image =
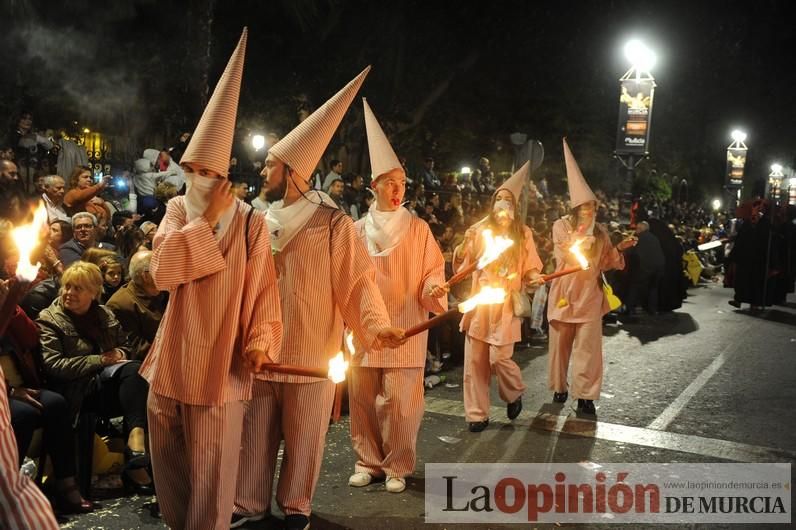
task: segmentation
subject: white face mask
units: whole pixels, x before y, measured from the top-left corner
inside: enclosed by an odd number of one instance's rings
[[[186,193],[184,197],[184,201],[188,222],[203,215],[206,210],[209,203],[209,194],[219,181],[215,178],[206,177],[193,173],[186,172]],[[220,240],[226,232],[237,208],[233,201],[233,204],[223,212],[215,231],[216,239]]]
[[[509,200],[504,199],[496,201],[492,210],[497,214],[504,212],[510,219],[514,220],[514,208],[512,204]]]

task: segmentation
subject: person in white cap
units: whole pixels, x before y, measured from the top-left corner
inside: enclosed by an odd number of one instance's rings
[[[280,363],[327,369],[329,360],[341,349],[344,321],[352,330],[357,340],[367,348],[396,347],[403,342],[403,331],[393,327],[375,281],[375,270],[350,218],[339,210],[325,193],[311,189],[310,180],[319,160],[368,72],[368,67],[292,131],[269,149],[263,173],[267,199],[272,203],[266,215],[278,274],[278,283],[285,325],[284,341],[277,359]],[[252,400],[246,411],[239,481],[232,527],[263,518],[270,507],[274,474],[280,441],[286,442],[275,496],[288,529],[308,529],[313,496],[319,475],[334,394],[334,385],[327,379],[266,372],[255,380]]]
[[[549,339],[548,386],[554,393],[553,402],[565,403],[568,398],[567,372],[572,358],[572,395],[578,399],[577,410],[587,414],[595,414],[596,410],[593,401],[599,398],[603,375],[602,336],[602,318],[610,309],[602,288],[601,275],[603,271],[624,268],[624,259],[621,251],[633,245],[634,239],[626,239],[614,247],[605,226],[596,222],[597,199],[585,180],[565,138],[563,143],[570,199],[571,213],[553,223],[552,234],[557,271],[578,266],[578,262],[570,249],[575,242],[581,241],[579,247],[589,262],[589,268],[551,281],[548,301]]]
[[[171,200],[155,236],[150,272],[157,288],[170,293],[170,300],[141,373],[149,382],[148,418],[153,471],[161,513],[170,528],[203,530],[228,528],[233,508],[245,402],[251,398],[252,376],[281,346],[281,313],[267,225],[261,214],[253,214],[251,207],[232,197],[227,176],[244,61],[247,34],[245,30],[202,116],[191,141],[181,160],[187,179],[187,194]]]
[[[402,204],[405,191],[405,173],[389,142],[367,102],[363,97],[366,128],[376,202],[365,217],[355,223],[358,235],[365,244],[376,269],[376,280],[393,324],[405,328],[426,320],[429,314],[447,311],[447,290],[441,287],[445,283],[443,255],[426,222],[411,214]],[[357,459],[354,473],[349,479],[349,485],[356,487],[368,485],[375,478],[384,478],[387,492],[401,493],[406,487],[406,477],[414,472],[416,457],[416,441],[424,410],[424,385],[423,375],[428,337],[428,331],[411,338],[397,350],[364,349],[355,341],[356,351],[351,360],[352,368],[349,389],[352,440]]]
[[[489,216],[476,226],[468,229],[464,241],[454,252],[453,262],[456,269],[461,269],[478,259],[482,251],[481,230],[489,228],[493,234],[512,238],[513,244],[499,258],[483,269],[473,273],[472,294],[478,293],[483,286],[502,287],[508,294],[503,304],[483,305],[463,316],[460,328],[466,334],[463,385],[465,416],[470,432],[482,432],[489,424],[490,394],[490,381],[492,372],[496,376],[500,398],[507,403],[507,417],[513,421],[522,410],[522,396],[526,390],[519,367],[512,359],[514,344],[521,339],[521,319],[514,313],[513,293],[524,296],[524,287],[539,284],[542,264],[536,250],[532,231],[519,216],[519,203],[523,188],[530,179],[530,162],[526,163],[500,186],[493,195]]]

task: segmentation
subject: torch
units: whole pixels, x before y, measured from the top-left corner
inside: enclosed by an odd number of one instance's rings
[[[275,363],[267,363],[263,365],[263,369],[275,373],[282,373],[291,375],[304,376],[319,378],[327,378],[336,384],[345,380],[345,373],[348,367],[348,363],[344,358],[342,352],[338,352],[336,356],[329,360],[329,367],[327,371],[321,368],[315,368],[296,365],[291,365]]]
[[[543,282],[548,282],[554,279],[581,271],[590,269],[588,261],[582,253],[580,249],[583,239],[577,239],[569,249],[579,263],[579,267],[571,267],[549,274],[540,276]]]
[[[405,330],[404,337],[408,338],[416,335],[431,328],[439,325],[448,318],[457,313],[466,313],[471,311],[480,305],[487,305],[503,303],[506,297],[506,291],[502,288],[496,288],[487,286],[482,288],[479,293],[459,304],[457,308],[450,309],[450,310]]]
[[[443,286],[447,288],[463,280],[476,270],[481,270],[494,261],[507,249],[513,245],[513,241],[509,238],[501,236],[493,237],[491,229],[486,229],[482,231],[482,235],[484,242],[484,252],[477,262],[475,262],[462,269],[452,276]]]
[[[31,223],[18,226],[12,230],[11,235],[19,253],[19,260],[15,272],[15,276],[9,281],[6,301],[0,309],[0,323],[7,322],[16,309],[16,304],[21,297],[28,284],[36,279],[40,268],[40,263],[32,264],[31,259],[36,248],[40,245],[41,239],[40,235],[42,230],[47,224],[47,211],[44,203],[40,202],[35,212]],[[0,332],[5,332],[4,324]]]

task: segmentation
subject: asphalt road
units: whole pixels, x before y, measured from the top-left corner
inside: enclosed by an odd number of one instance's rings
[[[355,462],[348,435],[348,419],[330,427],[322,472],[314,502],[313,529],[370,529],[451,528],[455,525],[425,525],[423,467],[427,463],[454,462],[555,462],[574,463],[639,462],[662,463],[691,462],[796,462],[796,300],[791,296],[789,305],[754,316],[726,304],[731,292],[712,284],[691,290],[685,305],[675,312],[605,326],[605,378],[596,421],[576,415],[570,404],[554,405],[546,385],[546,342],[536,341],[514,353],[528,387],[522,415],[512,423],[505,419],[505,408],[493,387],[491,425],[481,434],[467,432],[461,401],[461,365],[446,368],[447,382],[427,391],[427,409],[420,434],[418,470],[403,494],[388,494],[381,483],[355,490],[346,484]],[[103,501],[103,510],[71,520],[64,528],[148,529],[165,528],[164,524],[150,515],[151,498],[128,497]],[[280,528],[280,521],[275,517],[245,528]],[[501,528],[491,525],[459,525],[463,528]],[[569,527],[539,524],[533,528]],[[685,524],[682,528],[706,527]]]

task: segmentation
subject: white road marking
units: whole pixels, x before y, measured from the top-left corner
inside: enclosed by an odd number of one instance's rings
[[[634,427],[590,420],[578,417],[573,414],[568,416],[544,413],[534,415],[524,410],[512,424],[551,432],[624,443],[695,454],[707,457],[740,462],[796,462],[796,452],[780,449],[691,435],[665,432],[648,428]],[[428,396],[425,401],[426,411],[451,416],[464,417],[463,402]],[[505,417],[505,407],[492,406],[490,410],[490,418]],[[491,420],[490,424],[499,424],[504,422]],[[570,410],[568,405],[564,410]]]
[[[724,364],[730,355],[735,355],[744,350],[736,340],[726,345],[716,358],[688,385],[684,391],[663,410],[661,414],[650,423],[646,428],[660,431],[664,431],[688,404],[692,398],[696,395]],[[750,324],[745,331],[741,333],[741,337],[748,336],[747,331],[752,328]]]

